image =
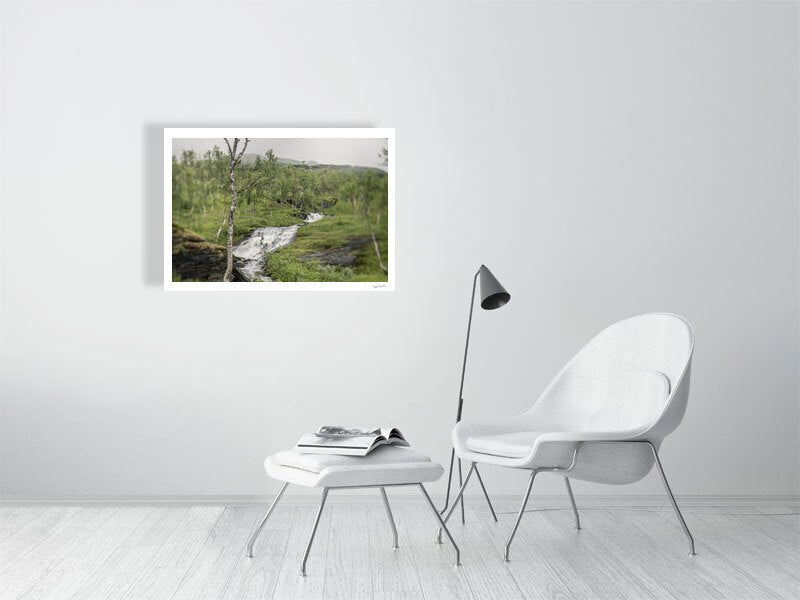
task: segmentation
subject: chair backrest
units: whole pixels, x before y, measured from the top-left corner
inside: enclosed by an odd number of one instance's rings
[[[693,331],[688,321],[676,315],[658,313],[638,316],[615,323],[601,332],[574,356],[548,387],[529,413],[561,430],[606,431],[641,429],[640,437],[658,443],[679,425],[685,412],[688,399],[690,370],[693,347]]]

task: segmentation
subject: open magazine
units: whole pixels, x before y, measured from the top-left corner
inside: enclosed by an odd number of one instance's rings
[[[322,426],[315,433],[305,434],[297,443],[295,450],[305,453],[328,454],[358,456],[365,456],[378,447],[384,445],[409,446],[409,444],[399,430],[395,428],[363,427]]]

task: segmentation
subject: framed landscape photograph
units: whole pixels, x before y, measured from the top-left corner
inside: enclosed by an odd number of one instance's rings
[[[164,132],[165,176],[164,287],[170,291],[393,291],[395,270],[394,129],[381,128],[166,128]]]

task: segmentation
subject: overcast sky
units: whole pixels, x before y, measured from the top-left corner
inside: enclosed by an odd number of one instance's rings
[[[252,138],[247,149],[247,154],[259,154],[263,156],[270,147],[277,157],[316,162],[326,164],[344,164],[385,168],[381,163],[380,154],[386,140],[381,138],[335,139],[331,138],[293,138]],[[226,153],[227,149],[224,139],[197,139],[175,138],[173,142],[173,154],[179,157],[182,151],[190,149],[201,154],[217,145]]]

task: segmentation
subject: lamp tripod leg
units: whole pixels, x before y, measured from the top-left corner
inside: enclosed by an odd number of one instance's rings
[[[467,472],[466,477],[457,494],[454,500],[454,503],[443,517],[443,523],[446,524],[450,518],[461,498],[468,483],[476,464],[473,462]],[[437,543],[441,544],[441,540],[442,528],[440,527],[437,534]]]
[[[451,451],[450,463],[449,468],[446,495],[444,507],[441,509],[440,514],[444,514],[447,510],[449,506],[449,502],[450,496],[452,479],[455,454],[454,447]]]
[[[449,531],[441,515],[437,511],[422,483],[418,483],[419,487],[423,495],[433,511],[440,524],[439,535],[439,540],[440,542],[442,529],[445,532],[450,542],[454,549],[455,555],[455,560],[454,564],[456,567],[460,565],[460,551],[457,545]]]
[[[462,525],[465,524],[465,516],[464,501],[463,494],[461,494],[460,501],[460,508]],[[461,459],[459,457],[458,462],[459,487],[463,486],[463,482],[462,469]]]

